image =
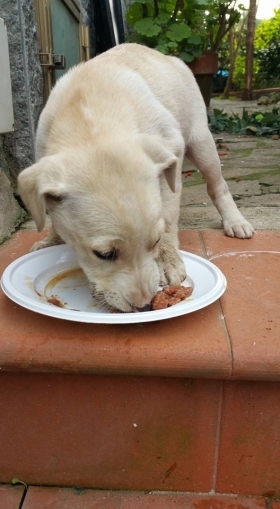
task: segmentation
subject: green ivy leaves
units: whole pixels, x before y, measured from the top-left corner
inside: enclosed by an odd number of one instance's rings
[[[153,37],[158,35],[161,31],[161,30],[160,26],[155,23],[151,18],[143,18],[135,23],[134,27],[137,32],[142,35],[148,37]]]
[[[186,39],[192,35],[192,31],[190,27],[184,24],[175,24],[171,25],[169,30],[167,31],[166,36],[172,41],[180,42]]]

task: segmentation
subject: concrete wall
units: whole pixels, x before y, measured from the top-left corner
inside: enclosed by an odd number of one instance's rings
[[[14,132],[0,136],[0,243],[10,236],[16,227],[23,219],[25,215],[14,197],[17,175],[23,169],[34,162],[34,142],[36,127],[43,104],[43,87],[37,39],[37,32],[33,0],[0,0],[0,15],[4,20],[7,27],[11,73],[15,127]]]

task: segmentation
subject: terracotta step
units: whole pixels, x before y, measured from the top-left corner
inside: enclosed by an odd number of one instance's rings
[[[177,318],[144,324],[114,325],[80,324],[43,316],[24,309],[12,302],[0,292],[0,361],[2,370],[84,373],[147,375],[259,380],[280,380],[280,315],[279,311],[280,291],[280,272],[279,267],[280,231],[260,231],[250,241],[226,238],[220,230],[202,231],[181,231],[181,249],[207,257],[222,269],[228,279],[228,288],[221,300],[199,311]],[[16,234],[10,242],[0,248],[0,274],[11,261],[27,252],[39,235],[32,231],[24,231]]]
[[[29,484],[87,487],[109,489],[158,490],[190,491],[207,493],[213,490],[222,493],[240,493],[254,495],[280,496],[279,481],[280,461],[279,444],[280,426],[279,383],[251,382],[225,382],[213,380],[148,377],[20,373],[2,373],[0,388],[1,423],[0,446],[0,482],[9,482],[15,476]]]

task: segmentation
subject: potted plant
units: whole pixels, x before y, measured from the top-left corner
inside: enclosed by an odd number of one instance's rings
[[[130,28],[127,38],[128,42],[135,42],[149,46],[165,54],[180,57],[191,69],[194,73],[201,90],[206,106],[209,107],[213,77],[218,68],[218,50],[221,42],[232,26],[240,19],[242,7],[235,8],[235,0],[132,0],[126,14],[127,22]]]

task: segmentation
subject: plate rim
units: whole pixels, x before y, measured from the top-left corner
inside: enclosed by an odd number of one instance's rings
[[[5,295],[14,302],[24,308],[42,315],[69,321],[84,323],[101,324],[112,324],[121,325],[125,324],[153,322],[185,315],[200,310],[218,300],[223,294],[227,287],[227,281],[225,276],[221,270],[213,263],[204,257],[182,250],[180,252],[183,258],[188,258],[203,264],[215,274],[217,280],[212,289],[206,294],[195,301],[195,310],[192,305],[186,308],[183,302],[172,307],[168,308],[168,314],[166,317],[166,309],[154,311],[130,313],[93,313],[85,311],[74,312],[65,308],[60,308],[39,300],[40,297],[36,300],[24,295],[11,285],[10,281],[11,277],[18,265],[40,255],[46,255],[50,252],[68,251],[70,255],[76,256],[72,249],[66,243],[61,245],[49,247],[23,255],[12,262],[7,266],[3,272],[1,279],[1,287]],[[37,276],[37,273],[33,279]]]

